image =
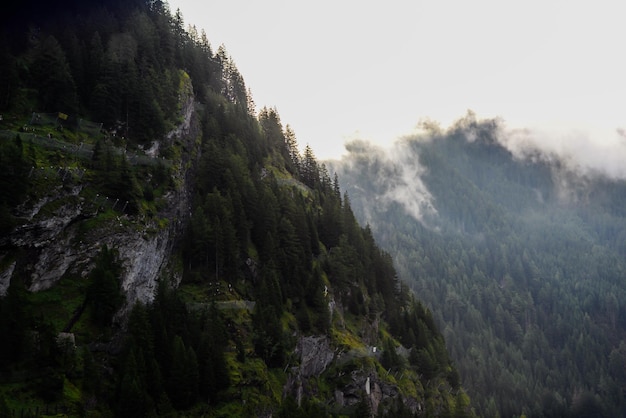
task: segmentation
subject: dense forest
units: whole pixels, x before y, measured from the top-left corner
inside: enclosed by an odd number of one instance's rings
[[[12,3],[4,14],[0,50],[0,231],[0,416],[36,416],[62,413],[69,416],[258,416],[297,417],[344,416],[475,416],[432,314],[398,278],[391,255],[378,247],[371,230],[356,223],[349,197],[341,192],[339,178],[318,161],[309,145],[301,153],[294,132],[282,123],[276,110],[264,108],[257,112],[249,89],[223,46],[214,51],[203,31],[185,26],[182,14],[159,0],[113,0],[105,2]],[[155,282],[146,279],[147,293],[128,277],[137,271],[154,272]],[[168,243],[164,264],[154,265],[162,241]]]
[[[349,155],[335,165],[358,219],[369,224],[380,245],[393,254],[399,274],[432,310],[462,377],[462,383],[474,401],[479,415],[508,417],[522,412],[533,417],[625,416],[626,412],[625,386],[626,354],[625,264],[623,255],[626,248],[626,182],[595,171],[583,171],[570,161],[532,147],[516,155],[499,141],[503,131],[500,120],[478,120],[471,112],[446,130],[427,124],[422,134],[399,142],[393,151],[385,151],[366,143],[355,142],[348,147]]]

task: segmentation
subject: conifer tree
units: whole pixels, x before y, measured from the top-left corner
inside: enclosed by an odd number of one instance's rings
[[[293,130],[289,124],[286,124],[284,136],[287,150],[289,156],[288,163],[289,163],[288,167],[291,167],[291,171],[294,176],[298,177],[300,172],[301,164],[301,159],[295,132]]]
[[[172,359],[171,368],[167,382],[168,394],[174,406],[179,409],[183,409],[192,405],[196,400],[198,392],[199,374],[198,360],[195,352],[191,346],[187,347],[181,337],[177,335],[172,342]]]
[[[28,308],[26,296],[26,290],[22,281],[18,278],[12,279],[6,294],[3,298],[0,298],[0,335],[5,336],[6,340],[4,344],[0,344],[0,370],[7,370],[10,366],[18,363],[27,350],[27,331],[30,325],[28,322],[26,313]]]
[[[113,317],[123,302],[123,296],[121,292],[119,281],[119,267],[116,260],[115,250],[111,250],[105,245],[101,250],[96,261],[96,264],[89,276],[90,282],[86,297],[87,301],[87,306],[90,308],[92,321],[99,327],[106,327],[112,324]]]
[[[115,183],[111,191],[111,197],[119,198],[120,201],[129,202],[125,209],[130,213],[135,213],[139,210],[138,203],[142,196],[142,191],[131,165],[124,154],[120,159],[118,179],[114,179]]]
[[[305,148],[300,169],[300,173],[302,182],[309,187],[313,189],[317,186],[320,177],[319,172],[318,164],[316,160],[315,156],[311,147],[307,144]]]
[[[38,89],[39,102],[39,106],[46,111],[51,112],[60,111],[69,114],[74,113],[78,107],[76,87],[70,68],[67,62],[65,53],[58,41],[53,35],[45,37],[35,48],[31,70],[31,75],[34,86]]]
[[[127,359],[118,389],[117,408],[117,416],[132,417],[143,416],[146,412],[146,405],[147,401],[145,392],[141,386],[137,362],[132,350]]]

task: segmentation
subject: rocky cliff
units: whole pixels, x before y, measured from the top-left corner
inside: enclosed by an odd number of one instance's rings
[[[152,301],[158,279],[167,268],[170,254],[188,219],[190,175],[193,168],[192,159],[197,157],[199,150],[196,143],[199,129],[192,91],[188,89],[186,94],[181,98],[181,122],[163,139],[152,143],[144,158],[162,160],[158,150],[169,147],[182,147],[186,150],[178,161],[167,161],[171,166],[174,187],[170,188],[161,199],[160,210],[149,219],[144,215],[128,215],[118,209],[123,208],[122,202],[97,195],[92,197],[83,192],[89,187],[84,178],[84,171],[60,167],[32,168],[31,176],[44,176],[49,186],[45,193],[30,198],[19,207],[16,214],[20,224],[9,234],[0,238],[0,296],[6,294],[11,278],[16,271],[23,277],[29,277],[28,290],[34,292],[48,289],[68,274],[86,277],[93,266],[93,258],[104,245],[117,249],[123,269],[121,283],[127,302],[121,313],[138,301],[145,303]],[[118,210],[114,216],[99,217],[103,211],[113,208]]]
[[[419,393],[404,393],[398,383],[404,376],[383,369],[382,374],[373,366],[374,362],[369,360],[380,359],[381,350],[376,345],[347,350],[335,346],[327,336],[302,336],[298,341],[294,354],[299,364],[290,368],[290,372],[283,389],[283,395],[292,395],[300,406],[303,399],[319,396],[318,382],[321,378],[340,383],[334,388],[333,397],[327,400],[328,407],[332,410],[349,410],[365,399],[370,411],[378,411],[381,404],[385,403],[387,406],[395,400],[400,400],[412,414],[420,414],[425,407],[420,400],[424,395],[424,389],[417,381],[415,388]]]

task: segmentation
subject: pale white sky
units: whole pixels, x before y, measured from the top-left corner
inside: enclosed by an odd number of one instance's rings
[[[263,106],[276,107],[284,125],[291,124],[301,147],[309,143],[319,159],[338,158],[344,151],[344,141],[354,138],[365,139],[383,145],[412,132],[420,120],[428,118],[438,121],[445,127],[471,109],[480,117],[502,117],[510,128],[540,127],[561,133],[582,129],[595,139],[615,135],[615,130],[626,125],[626,4],[620,1],[490,0],[388,0],[384,1],[330,0],[305,1],[289,0],[217,0],[213,1],[169,0],[171,12],[181,9],[185,23],[205,30],[214,51],[223,43],[242,74],[259,109]]]

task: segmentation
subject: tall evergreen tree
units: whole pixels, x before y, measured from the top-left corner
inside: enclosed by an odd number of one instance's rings
[[[5,371],[13,365],[17,364],[21,361],[24,354],[29,353],[27,336],[30,325],[27,315],[28,305],[24,285],[19,278],[14,278],[11,282],[5,297],[0,298],[0,333],[6,337],[6,344],[0,344],[0,369]]]
[[[120,269],[117,263],[115,250],[110,249],[106,246],[103,246],[97,259],[96,264],[89,276],[90,282],[86,297],[87,306],[90,308],[92,321],[99,327],[106,327],[111,325],[115,314],[123,302],[123,296],[120,287],[119,279]]]
[[[305,148],[301,164],[300,171],[301,179],[304,184],[313,189],[316,187],[319,180],[319,170],[317,161],[313,152],[312,148],[307,144]]]
[[[46,112],[63,112],[67,114],[74,113],[78,108],[78,104],[76,86],[67,61],[65,53],[57,40],[54,36],[50,35],[41,40],[34,48],[33,52],[31,68],[31,76],[34,87],[38,90],[39,106]]]

